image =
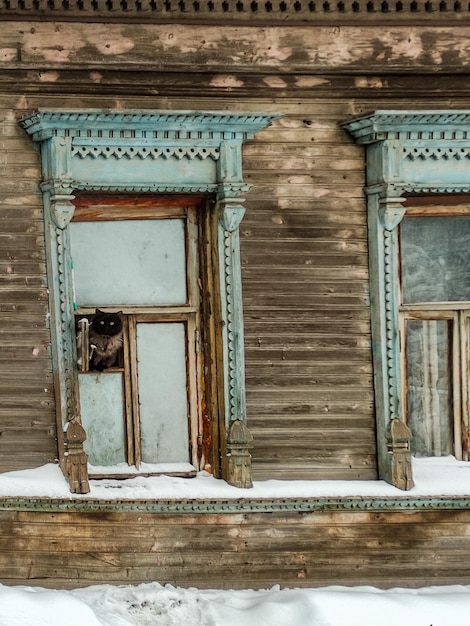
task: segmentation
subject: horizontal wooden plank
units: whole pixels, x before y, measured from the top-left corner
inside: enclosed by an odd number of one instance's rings
[[[143,30],[139,25],[62,23],[59,29],[54,23],[36,23],[34,29],[28,28],[28,23],[12,22],[1,33],[0,46],[11,53],[2,57],[2,66],[6,68],[57,68],[85,66],[89,69],[103,69],[103,54],[108,67],[143,69],[161,67],[164,58],[165,68],[191,68],[203,70],[208,67],[231,75],[238,69],[253,72],[265,69],[271,72],[282,65],[283,73],[297,72],[307,74],[325,71],[362,71],[412,74],[418,71],[436,71],[436,64],[441,68],[447,49],[457,50],[458,54],[446,59],[446,70],[458,71],[468,62],[465,44],[469,35],[469,27],[462,24],[456,29],[440,28],[438,39],[432,34],[436,27],[426,26],[403,29],[399,26],[354,28],[346,25],[339,29],[328,27],[316,27],[314,41],[311,35],[311,26],[305,25],[292,28],[284,25],[276,27],[276,45],[272,45],[272,29],[251,25],[241,26],[193,25],[161,24],[149,25]],[[431,37],[434,41],[435,56],[431,59],[426,52],[426,42]],[[20,62],[16,56],[18,43],[22,51]],[[285,87],[277,81],[272,87]]]
[[[266,340],[283,340],[279,336],[281,335],[286,338],[288,344],[292,337],[294,343],[296,338],[303,342],[308,343],[309,338],[324,338],[332,336],[331,324],[324,320],[313,322],[289,321],[281,318],[278,322],[271,320],[268,323],[261,320],[250,320],[245,323],[245,335],[249,344],[250,337],[260,345]],[[334,337],[341,341],[345,339],[358,342],[357,345],[368,345],[370,333],[369,323],[366,320],[362,323],[345,321],[338,322],[337,326],[335,329]]]
[[[365,400],[361,402],[357,401],[348,401],[347,397],[330,397],[316,400],[313,392],[312,397],[307,400],[297,400],[294,392],[291,396],[283,395],[278,399],[269,402],[265,401],[261,404],[251,401],[249,403],[249,414],[256,416],[270,414],[274,417],[289,415],[293,420],[296,416],[321,415],[352,415],[373,416],[373,402]]]
[[[261,208],[251,207],[243,221],[243,228],[248,228],[252,226],[261,225],[265,226],[268,234],[273,226],[281,229],[283,228],[288,231],[292,226],[310,228],[314,224],[316,228],[326,228],[352,226],[365,226],[365,214],[364,210],[351,212],[336,210],[338,211],[329,211],[327,207],[321,208],[313,204],[311,208],[303,211],[288,209],[266,211]]]
[[[186,586],[202,586],[219,578],[219,586],[256,588],[268,581],[277,580],[285,586],[319,586],[327,584],[396,586],[398,581],[411,587],[437,581],[441,584],[454,581],[460,583],[470,580],[470,568],[466,554],[469,541],[470,516],[468,511],[442,511],[389,513],[352,512],[284,513],[239,515],[221,514],[204,515],[60,513],[0,511],[0,560],[1,582],[9,584],[34,583],[66,588],[106,581],[121,584],[156,580]]]

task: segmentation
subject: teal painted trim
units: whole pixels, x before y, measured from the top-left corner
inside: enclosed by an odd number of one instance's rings
[[[342,126],[348,130],[354,137],[357,143],[368,144],[386,139],[430,140],[434,139],[438,141],[449,140],[466,140],[470,138],[470,110],[446,110],[425,110],[419,111],[401,110],[379,110],[343,123]]]
[[[112,512],[117,513],[201,514],[228,514],[311,513],[325,511],[347,511],[408,512],[450,510],[470,510],[470,497],[389,497],[370,497],[366,498],[358,497],[329,498],[253,499],[221,500],[135,500],[131,501],[78,499],[18,498],[0,498],[0,510],[24,511],[94,513]]]
[[[342,124],[360,145],[366,145],[367,165],[367,183],[366,190],[368,210],[371,307],[379,477],[391,482],[391,467],[392,457],[387,448],[386,436],[391,419],[403,419],[402,394],[403,373],[399,342],[399,309],[401,302],[399,279],[398,226],[406,211],[403,205],[406,194],[470,193],[470,110],[386,111],[382,110],[350,120]]]
[[[129,133],[133,133],[132,139],[138,143],[139,138],[148,139],[162,138],[170,141],[175,138],[182,139],[195,139],[199,144],[201,131],[211,137],[234,139],[234,132],[239,141],[244,141],[269,124],[274,119],[280,114],[263,115],[256,113],[212,112],[190,111],[102,111],[81,109],[76,111],[40,110],[19,122],[34,141],[42,141],[48,138],[60,136],[85,137],[89,138],[98,137],[102,138],[104,133],[115,139],[132,137]],[[186,133],[195,132],[194,138]],[[168,135],[168,131],[174,133],[173,137]]]
[[[245,211],[240,198],[225,198],[218,201],[216,207],[219,216],[218,231],[219,260],[221,293],[226,295],[221,302],[222,322],[222,332],[224,364],[225,404],[225,423],[227,428],[231,422],[238,420],[246,422],[246,415],[243,320],[239,226],[243,218]]]
[[[53,354],[58,392],[58,429],[60,434],[67,422],[80,419],[74,334],[74,301],[68,225],[74,214],[73,194],[76,190],[97,191],[116,191],[128,193],[210,193],[217,201],[219,216],[219,273],[221,277],[221,308],[223,315],[223,361],[225,422],[246,418],[244,369],[243,322],[241,303],[241,275],[238,226],[244,212],[242,195],[250,186],[243,182],[242,144],[280,115],[269,114],[203,111],[170,111],[40,110],[19,122],[25,130],[41,147],[43,180],[41,184],[47,229],[50,233],[47,239],[48,277],[51,296]],[[64,445],[62,439],[59,443],[59,458],[64,461]]]

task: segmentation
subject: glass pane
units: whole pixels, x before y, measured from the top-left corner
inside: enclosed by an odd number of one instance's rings
[[[187,300],[185,223],[184,219],[164,219],[160,220],[134,220],[91,222],[71,222],[70,227],[71,246],[74,268],[75,300],[79,306],[99,306],[184,304]]]
[[[406,327],[406,364],[407,386],[407,413],[408,423],[413,435],[411,443],[412,452],[417,456],[439,456],[453,454],[453,430],[451,349],[452,345],[451,334],[451,323],[447,320],[408,320]]]
[[[142,461],[150,463],[175,462],[189,462],[188,405],[187,395],[186,340],[185,325],[181,323],[137,323],[137,349]]]
[[[82,423],[87,434],[87,438],[84,443],[85,452],[89,455],[89,461],[92,465],[105,466],[126,462],[124,426],[123,383],[122,372],[114,373],[95,373],[79,374],[79,384],[80,404]]]
[[[462,216],[428,217],[404,217],[400,227],[401,261],[403,300],[405,304],[425,302],[470,301],[470,217]]]

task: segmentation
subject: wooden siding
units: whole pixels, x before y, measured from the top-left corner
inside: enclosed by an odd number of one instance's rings
[[[38,202],[37,192],[39,171],[36,154],[17,130],[13,113],[14,103],[7,98],[2,101],[0,114],[1,122],[0,158],[2,163],[2,173],[0,181],[0,471],[32,467],[53,461],[57,458],[56,432],[54,414],[54,390],[49,352],[48,312],[45,267],[42,212]]]
[[[245,108],[273,111],[284,110],[284,116],[254,142],[247,145],[244,152],[245,179],[254,186],[247,197],[247,214],[241,226],[245,323],[247,393],[249,424],[254,436],[253,462],[255,478],[376,478],[372,375],[369,333],[367,251],[364,199],[362,195],[363,159],[361,152],[337,127],[349,112],[342,106],[310,101],[294,108],[292,102],[269,104],[250,101]],[[22,429],[12,448],[1,448],[4,469],[38,465],[55,456],[53,450],[45,457],[33,430]],[[36,151],[21,137],[21,129],[11,124],[13,159],[11,177],[18,177],[20,168],[32,172],[31,180],[18,182],[30,185],[31,202],[36,215],[40,215],[40,196],[34,194],[39,170]],[[76,107],[75,97],[29,95],[29,109],[63,106]],[[191,108],[237,108],[232,99],[193,100]],[[45,280],[41,237],[28,241],[29,251],[41,259],[41,280]],[[50,439],[54,429],[52,396],[42,410]],[[80,99],[84,107],[112,105],[112,100],[87,96]],[[25,393],[25,416],[29,416],[37,401],[31,393]],[[18,432],[18,407],[9,407],[8,415],[13,429]],[[128,98],[125,107],[140,108],[144,101]],[[27,450],[36,456],[27,464],[22,456]],[[32,294],[21,291],[31,307]],[[43,349],[43,362],[49,367],[47,351]],[[175,101],[174,108],[188,105]],[[15,201],[21,205],[22,194]],[[17,336],[9,340],[21,342]]]
[[[288,112],[256,142],[246,147],[244,164],[247,180],[254,185],[249,197],[247,214],[241,226],[246,349],[247,393],[249,424],[254,436],[254,476],[261,478],[272,476],[291,478],[375,478],[373,398],[368,306],[367,233],[361,187],[364,165],[360,152],[341,138],[336,125],[347,113],[329,103],[299,104],[295,114]],[[360,190],[355,199],[352,184]]]
[[[468,559],[470,528],[470,511],[420,512],[338,512],[247,514],[189,514],[34,512],[0,511],[0,583],[5,584],[32,584],[46,587],[69,588],[107,582],[113,584],[135,584],[154,580],[184,587],[215,588],[265,588],[277,583],[291,587],[315,587],[334,584],[419,587],[436,584],[470,584],[470,565]]]
[[[368,296],[367,241],[364,193],[364,153],[338,125],[350,117],[376,108],[466,108],[470,87],[462,69],[468,64],[470,27],[461,24],[453,28],[426,24],[404,30],[397,26],[286,27],[149,24],[32,23],[19,21],[0,24],[0,160],[3,168],[0,183],[0,345],[0,470],[37,466],[56,457],[53,384],[48,350],[47,299],[41,212],[39,155],[16,121],[38,108],[191,109],[278,112],[283,116],[244,147],[244,179],[253,186],[246,199],[247,214],[241,226],[245,323],[248,420],[255,439],[253,461],[255,478],[376,478],[374,415]]]

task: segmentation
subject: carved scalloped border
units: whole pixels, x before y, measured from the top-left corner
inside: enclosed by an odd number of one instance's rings
[[[170,500],[94,500],[82,497],[73,499],[27,498],[13,498],[5,497],[0,499],[0,510],[43,511],[98,512],[194,514],[216,514],[290,512],[311,513],[321,511],[385,511],[448,510],[470,510],[470,497],[461,496],[437,497],[369,497],[354,496],[350,497],[326,498],[249,499],[225,500],[200,499]]]
[[[220,150],[218,147],[176,146],[165,147],[129,146],[83,146],[73,146],[71,152],[72,156],[77,156],[83,159],[90,157],[94,159],[101,158],[108,159],[113,158],[118,159],[125,158],[130,159],[139,158],[143,160],[149,158],[154,160],[160,158],[168,159],[175,158],[179,160],[185,158],[191,160],[197,158],[202,160],[208,158],[212,158],[215,162],[220,157]]]
[[[416,160],[423,160],[430,159],[434,160],[447,159],[452,159],[461,160],[470,158],[470,146],[454,147],[439,147],[407,147],[403,149],[403,156],[411,161]]]

